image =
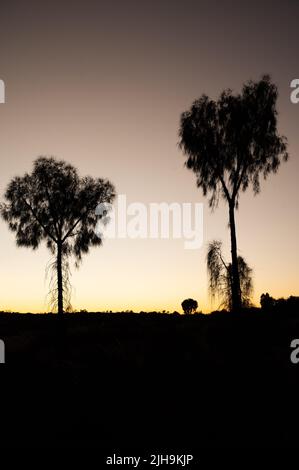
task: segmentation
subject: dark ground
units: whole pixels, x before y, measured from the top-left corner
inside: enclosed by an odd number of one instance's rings
[[[0,314],[0,337],[6,342],[6,364],[1,366],[1,445],[13,447],[94,447],[114,450],[128,448],[138,450],[194,450],[248,448],[278,449],[299,446],[299,366],[290,362],[291,340],[299,337],[299,314],[274,314],[253,310],[239,315],[220,313],[209,315],[180,316],[163,314],[70,314],[61,319],[54,315]]]

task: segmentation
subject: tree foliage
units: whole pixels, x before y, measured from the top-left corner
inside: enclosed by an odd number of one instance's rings
[[[207,255],[207,266],[209,281],[209,289],[212,299],[218,298],[220,301],[220,306],[232,311],[232,285],[233,281],[232,272],[232,264],[224,261],[221,250],[222,249],[222,245],[221,241],[215,240],[209,244]],[[239,256],[238,259],[238,270],[240,279],[242,307],[249,307],[251,304],[251,296],[253,291],[252,274],[252,269],[247,264],[243,257]]]
[[[202,188],[204,196],[210,193],[210,206],[216,208],[220,195],[226,200],[238,203],[239,191],[244,191],[251,185],[255,194],[260,191],[260,176],[266,177],[272,172],[277,172],[282,159],[287,161],[286,138],[277,132],[277,114],[276,105],[278,94],[277,86],[272,83],[269,76],[265,75],[259,82],[248,81],[244,85],[241,94],[234,95],[230,89],[223,91],[216,102],[204,94],[192,104],[191,109],[182,114],[179,134],[180,138],[180,146],[187,157],[186,166],[196,174],[198,187]]]
[[[103,240],[96,235],[95,230],[98,219],[95,211],[98,204],[102,202],[111,203],[115,196],[115,190],[110,181],[100,178],[93,178],[89,176],[80,178],[76,168],[62,160],[41,156],[35,160],[32,173],[13,178],[6,189],[5,196],[6,202],[1,205],[1,214],[11,230],[15,233],[17,245],[37,249],[43,240],[51,252],[56,258],[58,301],[58,309],[61,314],[63,290],[63,276],[62,269],[64,260],[70,256],[74,257],[77,265],[81,260],[83,254],[88,253],[91,246],[100,246]]]

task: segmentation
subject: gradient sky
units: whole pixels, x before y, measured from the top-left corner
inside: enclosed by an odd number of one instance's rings
[[[299,77],[298,52],[298,29],[299,5],[297,1],[185,1],[163,0],[158,2],[142,1],[11,1],[1,5],[0,24],[0,77],[6,83],[6,103],[0,106],[0,186],[1,198],[10,179],[32,169],[32,161],[39,155],[53,155],[73,163],[82,175],[107,177],[114,183],[119,194],[126,194],[129,202],[204,202],[204,246],[197,251],[185,250],[180,240],[107,240],[101,248],[92,249],[72,276],[74,307],[92,310],[180,310],[180,302],[187,297],[196,298],[202,311],[210,311],[205,260],[207,242],[216,238],[224,242],[226,258],[229,254],[228,208],[222,202],[214,213],[210,212],[207,202],[195,185],[195,176],[183,167],[184,159],[177,146],[180,113],[188,108],[194,99],[205,93],[215,99],[224,88],[230,87],[238,93],[243,82],[269,72],[279,88],[279,131],[288,137],[291,160],[263,184],[261,194],[253,198],[251,191],[241,196],[237,220],[238,249],[254,271],[255,303],[262,293],[268,291],[273,297],[299,295],[298,284],[299,271],[298,236],[299,105],[290,103],[290,81]],[[0,310],[46,311],[45,267],[50,255],[44,246],[36,251],[16,247],[14,236],[1,220],[0,267]]]

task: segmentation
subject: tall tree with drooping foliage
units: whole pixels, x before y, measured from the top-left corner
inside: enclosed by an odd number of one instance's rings
[[[190,109],[181,115],[179,134],[180,138],[180,146],[186,156],[185,166],[195,173],[197,186],[202,189],[204,195],[209,197],[209,204],[212,209],[216,208],[220,197],[228,203],[231,249],[232,289],[232,310],[237,311],[242,307],[242,297],[238,264],[238,256],[235,217],[235,211],[238,207],[240,193],[250,187],[256,195],[260,190],[260,177],[266,178],[271,173],[276,173],[281,162],[288,159],[286,138],[279,134],[277,127],[277,107],[278,89],[267,74],[261,80],[255,82],[250,80],[244,84],[240,94],[234,94],[230,89],[223,91],[217,101],[210,99],[207,95],[203,95],[193,103]]]
[[[220,307],[223,307],[229,310],[232,310],[232,288],[233,284],[232,269],[232,264],[225,261],[222,252],[222,242],[218,240],[215,240],[208,244],[207,259],[207,267],[209,282],[209,289],[212,299],[213,299],[217,296],[220,301]],[[240,282],[241,296],[241,306],[246,308],[251,306],[251,298],[253,290],[252,271],[243,257],[239,255],[238,258],[238,270]]]

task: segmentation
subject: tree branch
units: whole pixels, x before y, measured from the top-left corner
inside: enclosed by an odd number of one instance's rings
[[[56,234],[58,240],[60,238],[57,225],[56,226],[57,219],[55,215],[55,211],[52,210],[52,205],[51,200],[47,186],[45,184],[47,197],[48,200],[50,212],[52,216],[54,224],[54,227]],[[56,223],[55,221],[56,218]]]
[[[72,227],[65,235],[62,239],[62,243],[64,243],[65,240],[70,236],[72,232],[76,227],[80,221],[81,221],[88,211],[86,211],[86,213],[80,217]]]
[[[42,222],[36,214],[32,207],[31,206],[26,200],[25,198],[22,198],[25,204],[30,210],[35,218],[44,230],[49,237],[55,242],[53,243],[57,243],[57,240],[53,236],[48,229]]]
[[[219,257],[224,266],[227,271],[228,271],[228,267],[222,257],[220,250],[219,251]]]
[[[228,201],[229,202],[231,201],[231,197],[227,188],[224,180],[222,176],[220,174],[218,175],[220,180],[225,194]]]
[[[232,199],[233,201],[236,197],[240,188],[243,178],[247,170],[248,166],[249,165],[244,164],[244,166],[241,173],[240,177],[238,181],[234,187],[233,193],[232,195]]]
[[[69,237],[72,232],[76,227],[80,221],[84,218],[84,216],[88,214],[88,213],[92,208],[93,207],[88,207],[90,208],[87,208],[84,214],[79,217],[79,218],[72,227],[68,231],[62,239],[62,243]]]

